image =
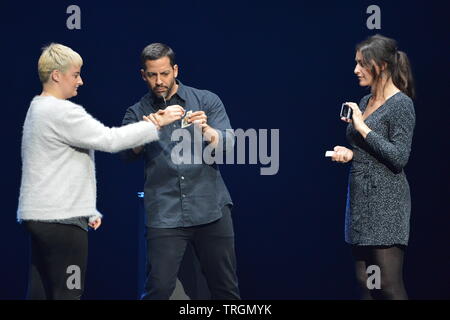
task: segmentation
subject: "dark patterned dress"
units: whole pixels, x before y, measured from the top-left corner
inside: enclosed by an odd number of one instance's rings
[[[403,245],[408,245],[411,204],[409,185],[403,170],[407,163],[409,158],[415,121],[415,112],[412,100],[401,91],[392,96],[380,107],[367,117],[365,123],[372,130],[365,139],[355,130],[351,123],[347,128],[347,138],[353,150],[353,158],[349,176],[345,224],[345,241],[353,245],[364,245],[385,246],[398,244]],[[359,107],[363,113],[366,108],[371,94],[362,98]]]

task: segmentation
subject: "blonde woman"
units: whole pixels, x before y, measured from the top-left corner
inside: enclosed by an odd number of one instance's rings
[[[88,226],[96,230],[101,224],[102,215],[96,210],[96,188],[94,150],[114,152],[143,145],[158,139],[158,129],[148,117],[144,116],[141,122],[117,128],[108,128],[88,114],[83,107],[66,100],[77,95],[78,88],[83,84],[80,73],[83,61],[79,54],[68,47],[54,43],[44,48],[38,62],[38,70],[43,89],[41,94],[33,98],[29,107],[23,127],[22,148],[22,176],[18,209],[18,221],[23,223],[31,238],[31,257],[30,274],[27,299],[80,299],[84,289],[84,283],[87,261],[88,239],[87,234]],[[161,127],[181,118],[184,112],[181,106],[172,106],[163,113],[152,115]]]

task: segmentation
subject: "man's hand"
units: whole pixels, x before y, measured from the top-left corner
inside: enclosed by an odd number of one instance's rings
[[[187,121],[190,123],[196,123],[200,125],[206,125],[207,123],[207,117],[204,111],[196,111],[191,114]],[[201,126],[202,128],[206,126]]]
[[[152,122],[156,121],[159,127],[162,127],[171,123],[177,120],[180,120],[185,113],[185,112],[184,108],[179,105],[171,105],[164,109],[150,115],[149,116],[149,117]]]
[[[205,126],[200,128],[202,128],[203,135],[206,141],[210,143],[214,147],[216,147],[218,145],[219,139],[219,132],[213,128],[206,124],[203,125]]]
[[[158,130],[161,128],[161,127],[158,122],[156,118],[154,113],[147,115],[146,117],[144,114],[143,119],[144,121],[151,122],[155,125]]]
[[[188,119],[187,121],[190,123],[193,123],[199,127],[202,131],[202,133],[206,141],[212,144],[213,144],[214,147],[217,146],[219,139],[219,132],[207,124],[207,117],[204,111],[197,111],[193,113],[192,113]]]
[[[204,134],[208,131],[210,131],[211,133],[206,137],[204,137],[208,139],[206,140],[209,141],[211,140],[207,138],[212,135],[212,131],[208,130],[213,128],[207,124],[207,117],[204,111],[196,111],[191,114],[187,120],[188,123],[193,123],[199,127],[200,128],[201,128],[203,134]]]

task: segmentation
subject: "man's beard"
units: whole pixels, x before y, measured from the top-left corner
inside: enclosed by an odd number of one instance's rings
[[[173,79],[173,80],[169,86],[155,86],[153,90],[152,90],[154,94],[158,97],[162,98],[165,100],[171,93],[173,89],[175,83],[175,79]],[[165,88],[168,90],[160,93],[155,91],[159,88]]]

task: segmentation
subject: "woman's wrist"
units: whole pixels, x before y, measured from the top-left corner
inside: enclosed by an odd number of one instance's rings
[[[152,113],[153,119],[155,120],[154,123],[158,131],[159,130],[161,129],[163,125],[162,126],[162,121],[161,116],[156,113]]]
[[[347,162],[349,162],[353,160],[353,154],[354,156],[353,150],[349,149],[350,156]]]
[[[366,139],[367,135],[372,131],[364,122],[363,124],[358,130],[358,132],[362,135],[364,139]]]

